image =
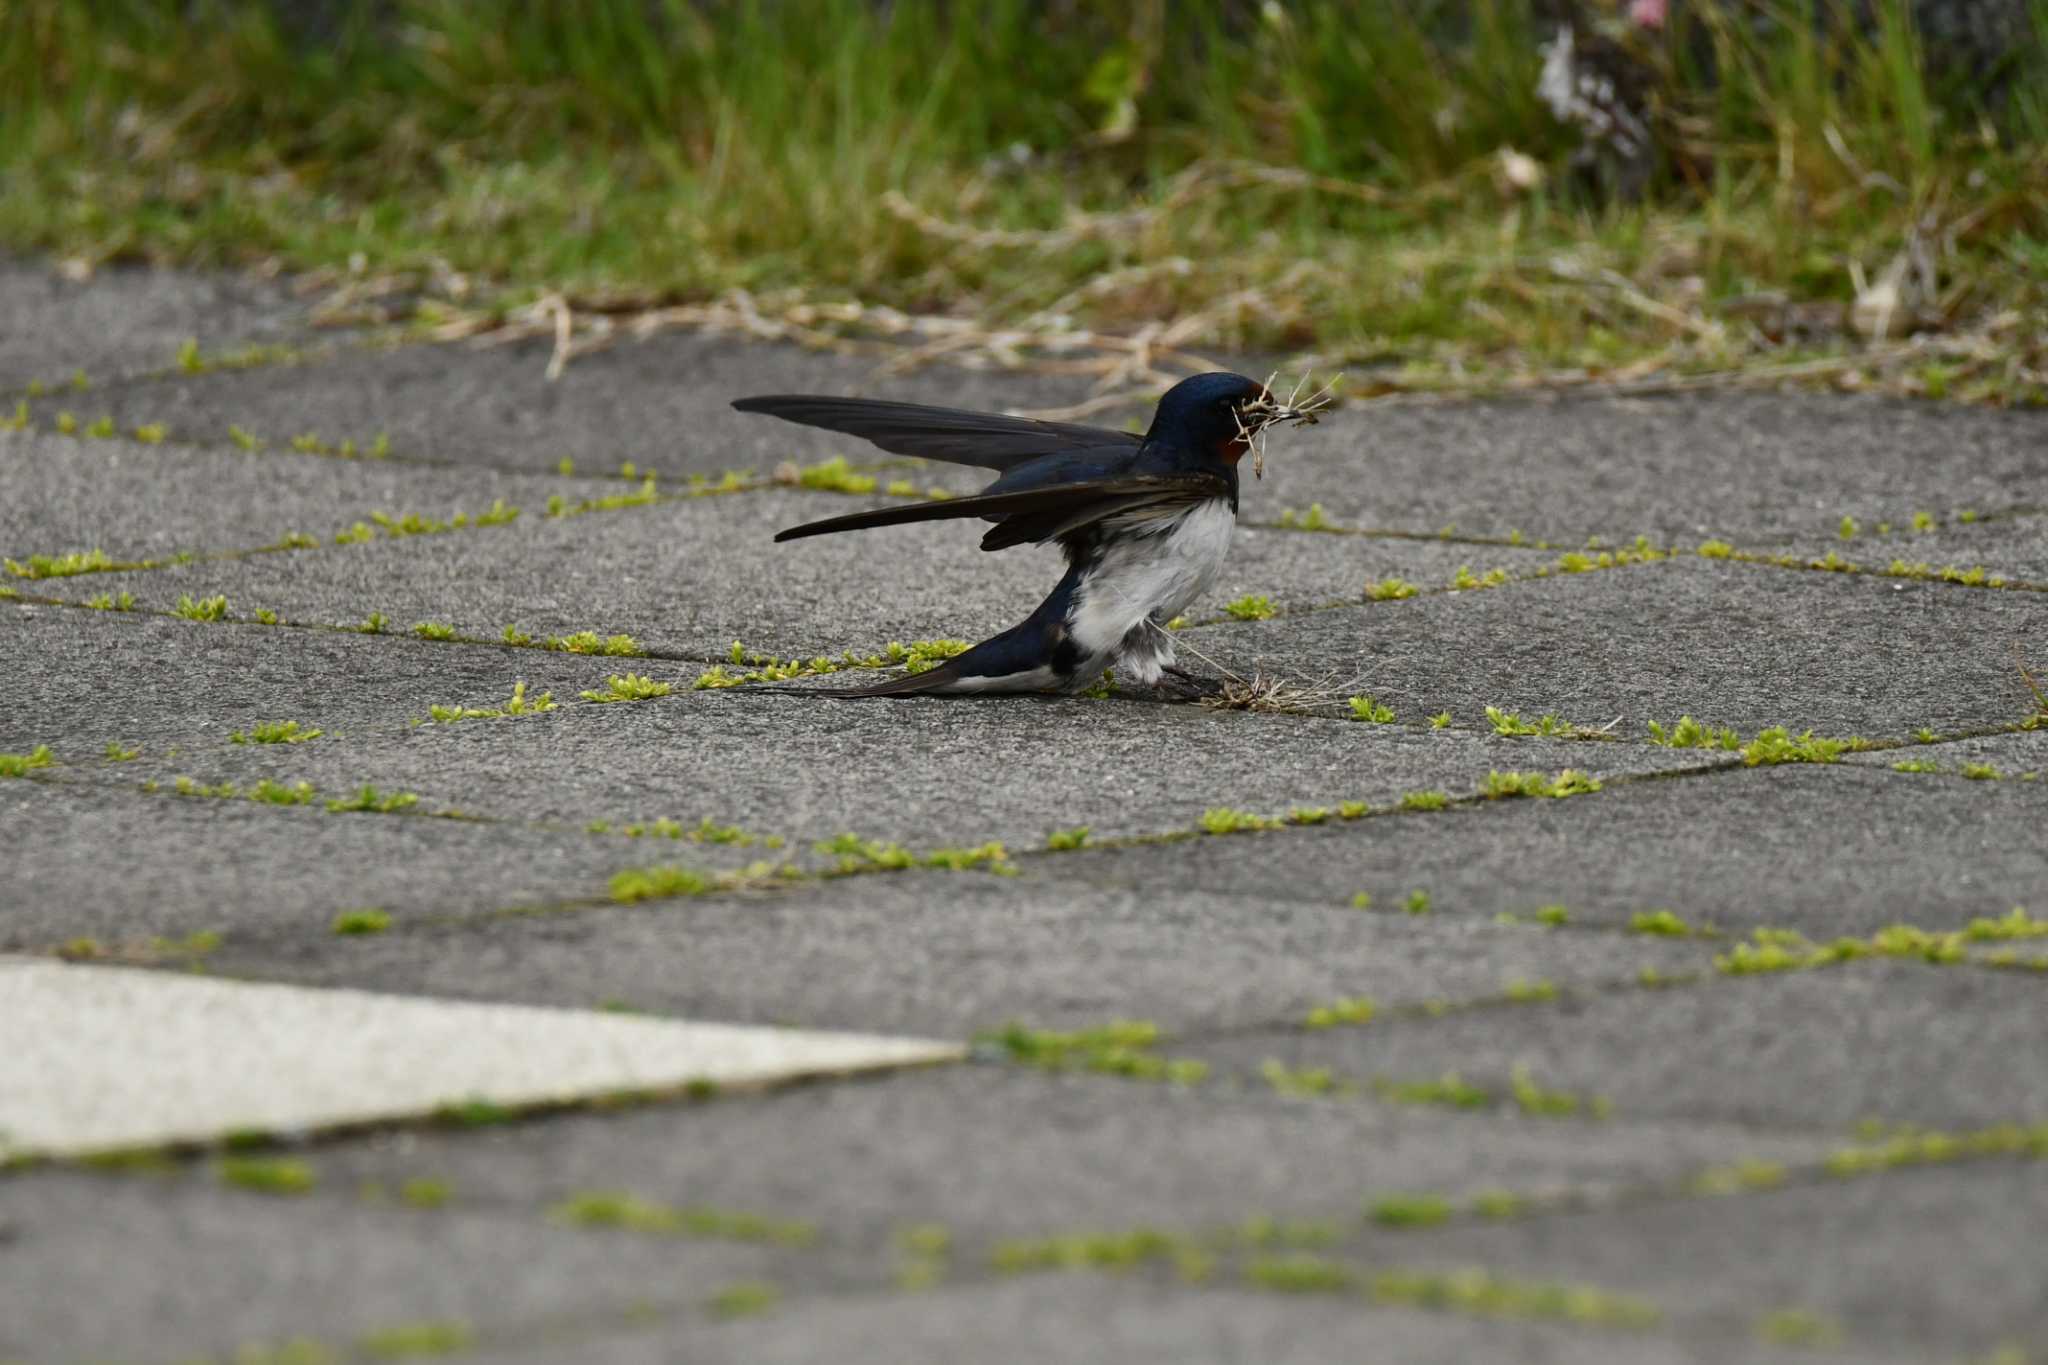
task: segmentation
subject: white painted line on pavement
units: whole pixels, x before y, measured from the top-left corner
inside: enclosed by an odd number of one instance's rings
[[[0,1158],[17,1154],[76,1155],[129,1147],[214,1140],[244,1130],[301,1134],[328,1127],[424,1116],[446,1105],[478,1100],[509,1107],[572,1101],[623,1091],[676,1089],[694,1082],[749,1085],[955,1060],[965,1054],[959,1044],[909,1038],[710,1023],[525,1005],[469,1002],[219,979],[159,971],[0,957]]]

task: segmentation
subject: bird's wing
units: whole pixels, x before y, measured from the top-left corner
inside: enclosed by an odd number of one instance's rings
[[[776,533],[776,542],[821,534],[922,521],[968,517],[1002,519],[986,535],[981,546],[991,550],[1063,535],[1099,520],[1150,505],[1167,507],[1192,504],[1228,494],[1228,483],[1212,473],[1192,472],[1079,481],[1008,492],[876,508],[791,527]]]
[[[1072,450],[1120,451],[1141,445],[1141,437],[1103,428],[891,401],[811,395],[766,395],[739,399],[731,405],[739,411],[766,414],[792,422],[857,435],[890,452],[1002,471],[1037,456]]]

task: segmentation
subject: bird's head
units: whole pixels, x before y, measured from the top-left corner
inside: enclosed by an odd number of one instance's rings
[[[1289,421],[1315,423],[1315,409],[1308,405],[1295,407],[1276,399],[1265,384],[1236,373],[1216,372],[1197,375],[1179,382],[1162,397],[1146,441],[1170,442],[1199,456],[1235,466],[1246,452],[1256,449],[1258,435],[1273,424]]]

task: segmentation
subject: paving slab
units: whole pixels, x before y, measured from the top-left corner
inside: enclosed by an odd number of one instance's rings
[[[17,752],[48,744],[59,759],[80,764],[100,759],[109,743],[144,747],[151,761],[170,761],[169,747],[220,744],[261,724],[290,720],[323,732],[320,743],[376,730],[408,730],[435,705],[486,708],[504,705],[518,681],[527,681],[529,701],[549,691],[558,703],[568,703],[633,662],[526,648],[444,646],[403,634],[391,637],[178,619],[138,612],[98,611],[31,603],[0,602],[0,640],[14,665],[0,676],[0,751]],[[106,589],[134,578],[92,574],[84,583]],[[116,768],[120,780],[139,780],[132,769]],[[80,581],[59,579],[56,591]]]
[[[594,1236],[551,1226],[542,1218],[422,1210],[356,1200],[352,1189],[293,1198],[225,1188],[208,1173],[181,1180],[50,1170],[0,1180],[0,1217],[11,1233],[0,1278],[0,1356],[14,1361],[153,1361],[380,1358],[384,1333],[436,1324],[476,1326],[516,1304],[533,1316],[588,1314],[626,1324],[636,1299],[703,1304],[734,1283],[777,1279],[779,1254],[759,1245]]]
[[[1960,930],[1974,918],[2002,916],[2015,904],[2048,907],[2048,850],[2027,834],[2048,819],[2048,789],[2041,783],[1948,780],[1844,762],[1836,765],[1782,765],[1623,785],[1569,800],[1526,800],[1432,813],[1398,813],[1347,825],[1102,852],[1083,849],[1045,862],[1041,872],[1101,891],[1141,895],[1161,885],[1194,886],[1211,893],[1342,907],[1365,891],[1375,914],[1399,915],[1413,890],[1429,894],[1431,918],[1524,917],[1507,934],[1543,936],[1535,910],[1561,905],[1574,925],[1625,928],[1638,913],[1671,909],[1688,925],[1743,937],[1756,928],[1793,929],[1819,942],[1907,923],[1932,931]],[[1525,768],[1518,739],[1488,744],[1501,769]],[[1939,756],[1958,746],[1944,744],[1899,750],[1912,759]]]
[[[0,391],[16,391],[35,381],[62,387],[81,368],[92,382],[175,366],[181,345],[195,339],[208,356],[252,346],[299,343],[311,333],[306,307],[282,283],[234,273],[205,273],[119,266],[100,268],[84,280],[70,278],[46,262],[0,256],[0,313],[9,323],[0,336]]]
[[[1437,1019],[1377,1019],[1365,1027],[1248,1034],[1183,1047],[1233,1074],[1255,1070],[1270,1056],[1296,1067],[1328,1067],[1341,1076],[1372,1076],[1402,1069],[1430,1077],[1450,1069],[1483,1084],[1525,1065],[1546,1087],[1610,1096],[1616,1115],[1760,1125],[1830,1127],[1842,1135],[1867,1118],[1954,1131],[2036,1119],[2048,1109],[2048,1054],[2037,1045],[2040,973],[1898,960],[1867,960],[1843,966],[1737,976],[1712,973],[1697,985],[1616,989],[1579,996],[1539,1014],[1508,1008],[1456,1013]]]
[[[977,549],[982,523],[901,526],[775,545],[772,536],[781,528],[885,503],[886,499],[772,489],[675,501],[586,516],[549,519],[530,496],[517,523],[449,534],[394,538],[118,576],[140,604],[169,608],[182,596],[226,596],[235,613],[262,607],[293,621],[353,625],[374,610],[403,625],[428,620],[454,625],[467,634],[495,639],[509,623],[538,637],[587,630],[630,634],[650,651],[700,659],[722,659],[736,638],[751,651],[802,657],[873,651],[891,639],[984,638],[1023,619],[1059,579],[1065,567],[1056,549],[1030,546],[992,555]],[[1365,599],[1368,582],[1396,578],[1447,589],[1463,565],[1533,572],[1545,562],[1538,555],[1438,543],[1328,536],[1241,527],[1218,580],[1189,616],[1222,618],[1226,604],[1246,596],[1264,596],[1274,611]],[[116,586],[107,574],[39,583],[50,595],[83,595]],[[360,500],[311,523],[329,533],[379,505]],[[405,504],[445,518],[451,508],[424,494]],[[491,504],[473,495],[460,504],[473,515]],[[244,495],[260,503],[266,494],[257,486]]]
[[[1430,596],[1232,626],[1218,657],[1247,648],[1336,670],[1405,716],[1449,710],[1462,723],[1479,723],[1486,705],[1598,727],[1618,720],[1617,733],[1641,739],[1651,719],[1670,726],[1683,714],[1750,734],[1770,725],[1840,736],[1909,736],[1924,726],[1940,732],[2013,723],[2035,707],[2014,660],[2014,641],[2048,639],[2048,596],[1687,558],[1551,577],[1453,597]]]
[[[1519,980],[1602,986],[1649,969],[1671,974],[1707,968],[1710,950],[1701,944],[1659,939],[1511,932],[1465,918],[1366,915],[1339,901],[1318,903],[1276,891],[1213,895],[1177,878],[1170,896],[1159,885],[1104,888],[1048,875],[1056,859],[1034,859],[1018,877],[941,870],[869,875],[784,891],[451,924],[404,924],[387,936],[338,943],[316,931],[232,933],[210,960],[218,970],[265,978],[579,1006],[611,1001],[658,1013],[820,1027],[864,1027],[958,1037],[1020,1021],[1041,1028],[1084,1029],[1123,1017],[1149,1020],[1172,1032],[1297,1022],[1330,1000],[1366,995],[1384,1004],[1495,997]],[[1117,880],[1114,862],[1096,861],[1106,883]]]
[[[1955,509],[1995,510],[2038,505],[2048,470],[2048,413],[1920,403],[1861,396],[1755,392],[1672,397],[1533,400],[1368,405],[1334,413],[1316,428],[1288,432],[1267,463],[1269,498],[1301,509],[1316,501],[1341,525],[1505,536],[1514,531],[1575,546],[1591,535],[1622,543],[1640,534],[1690,547],[1712,537],[1760,547],[1801,536],[1833,537],[1846,514],[1871,527],[1884,520],[1904,528],[1919,509],[1947,518]]]
[[[687,1084],[756,1085],[955,1060],[959,1046],[855,1033],[802,1032],[527,1006],[413,999],[385,993],[207,979],[183,974],[0,957],[0,1021],[17,1041],[0,1063],[0,1157],[79,1155],[174,1143],[207,1142],[250,1131],[294,1133],[420,1116],[471,1100],[508,1107],[562,1103],[631,1090],[679,1090]]]
[[[798,848],[848,832],[917,849],[1002,842],[1012,849],[1042,847],[1052,832],[1086,825],[1097,838],[1193,830],[1209,809],[1228,807],[1270,817],[1351,800],[1386,805],[1413,788],[1473,794],[1506,759],[1521,769],[1578,768],[1594,776],[1691,769],[1728,761],[1710,752],[1542,741],[1505,749],[1468,733],[1417,731],[1302,716],[1217,712],[1197,706],[1095,698],[837,701],[737,689],[678,692],[640,703],[567,707],[516,722],[419,726],[296,745],[219,745],[121,764],[120,780],[190,778],[207,784],[308,781],[323,792],[372,785],[418,793],[423,808],[546,821],[636,823],[703,812],[717,822],[785,836]],[[686,687],[692,666],[629,661]],[[1161,753],[1176,755],[1170,782],[1152,768]]]
[[[422,345],[342,354],[320,364],[168,377],[106,387],[89,394],[91,413],[111,412],[120,428],[159,422],[181,439],[224,444],[230,424],[276,444],[303,433],[364,446],[383,435],[398,457],[548,471],[567,458],[584,471],[615,471],[624,460],[669,476],[740,469],[768,470],[787,459],[807,462],[837,454],[867,461],[878,453],[864,441],[731,410],[730,401],[747,395],[794,392],[855,394],[978,409],[1064,405],[1089,396],[1086,380],[933,368],[899,376],[880,372],[880,361],[851,361],[790,345],[747,345],[701,334],[669,333],[578,358],[552,383],[545,376],[552,349],[550,343]]]
[[[577,1343],[578,1359],[594,1365],[633,1365],[637,1362],[810,1362],[827,1353],[837,1362],[1013,1359],[1024,1341],[1037,1358],[1076,1362],[1219,1362],[1252,1364],[1329,1361],[1334,1355],[1431,1365],[1510,1360],[1540,1365],[1675,1365],[1679,1362],[1781,1362],[1811,1357],[1725,1337],[1704,1340],[1496,1321],[1378,1307],[1361,1298],[1303,1297],[1220,1288],[1188,1289],[1139,1280],[1060,1276],[1011,1283],[950,1287],[912,1297],[865,1297],[803,1302],[761,1319],[635,1329]],[[534,1354],[514,1348],[473,1357],[481,1361],[531,1360]]]
[[[1445,1227],[1404,1241],[1404,1248],[1438,1266],[1482,1262],[1498,1272],[1582,1280],[1654,1298],[1679,1314],[1756,1319],[1777,1308],[1801,1308],[1837,1334],[1854,1359],[1867,1352],[1925,1360],[2023,1358],[2048,1337],[2048,1274],[2038,1258],[2011,1256],[2010,1247],[2026,1244],[2048,1215],[2048,1186],[2037,1163],[1992,1162],[1901,1171],[1876,1179],[1829,1180],[1727,1198],[1687,1201],[1567,1217]]]
[[[1979,780],[2048,781],[2048,723],[2034,730],[1960,738],[1929,745],[1913,745],[1898,749],[1844,755],[1843,761],[1861,766],[1911,772],[1931,763],[1933,774]]]
[[[989,1272],[993,1248],[1007,1240],[1149,1227],[1193,1235],[1242,1226],[1251,1218],[1314,1223],[1335,1238],[1366,1230],[1366,1204],[1392,1192],[1579,1189],[1591,1195],[1680,1186],[1701,1168],[1745,1157],[1789,1163],[1815,1162],[1842,1143],[1840,1134],[1753,1132],[1723,1124],[1531,1119],[1512,1113],[1388,1105],[1365,1099],[1281,1096],[1267,1087],[1179,1086],[1084,1073],[1048,1073],[1009,1066],[973,1065],[889,1074],[843,1085],[795,1087],[683,1106],[656,1106],[459,1133],[436,1129],[335,1143],[315,1155],[323,1180],[345,1190],[366,1179],[394,1189],[410,1178],[445,1181],[453,1206],[535,1214],[580,1191],[617,1190],[659,1206],[732,1208],[814,1225],[821,1249],[875,1258],[897,1251],[904,1228],[936,1222],[953,1234],[953,1268],[965,1277]]]
[[[1901,571],[1936,578],[1946,571],[2002,578],[2010,584],[2040,588],[2048,584],[2048,515],[2037,510],[1978,517],[1965,522],[1955,512],[1927,513],[1936,523],[1925,530],[1915,530],[1909,520],[1875,526],[1858,522],[1853,537],[1843,538],[1840,525],[1831,530],[1801,532],[1779,546],[1761,547],[1767,554],[1792,554],[1809,563],[1826,560],[1828,555],[1873,572]]]
[[[335,552],[334,536],[382,513],[399,520],[410,514],[445,522],[457,514],[473,518],[500,503],[538,519],[554,495],[571,504],[634,490],[614,479],[524,475],[491,469],[451,470],[365,459],[349,460],[288,453],[265,453],[8,431],[0,433],[0,464],[9,496],[0,505],[0,553],[25,564],[32,554],[55,556],[99,550],[116,562],[160,560],[182,553],[210,554],[272,546],[293,533],[317,537],[320,553]],[[89,575],[81,582],[41,580],[40,587],[105,591],[131,587],[133,575]],[[8,584],[28,587],[10,574]]]
[[[231,944],[249,936],[316,937],[341,953],[366,939],[333,939],[332,926],[341,911],[381,909],[397,922],[454,908],[519,907],[605,897],[612,872],[651,855],[628,840],[595,838],[581,832],[410,816],[328,812],[317,795],[309,805],[285,809],[253,801],[186,797],[70,782],[0,780],[0,828],[7,838],[9,877],[0,888],[0,948],[44,952],[85,939],[110,953],[160,954],[159,938],[183,945],[195,934],[219,935]],[[749,854],[684,847],[699,867],[742,862]]]

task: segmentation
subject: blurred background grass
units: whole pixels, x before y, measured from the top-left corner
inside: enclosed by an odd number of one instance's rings
[[[397,311],[438,323],[554,294],[600,310],[685,302],[740,290],[770,310],[839,303],[848,327],[882,307],[963,317],[1033,335],[1152,328],[1167,346],[1317,353],[1399,387],[1511,375],[1720,371],[1886,351],[1864,371],[1913,391],[2041,402],[2048,288],[2048,0],[1441,0],[1178,0],[1100,6],[1073,0],[535,0],[352,0],[267,4],[226,0],[0,0],[0,243],[76,259],[236,263],[408,282]],[[1564,114],[1538,94],[1563,27],[1573,34]]]

